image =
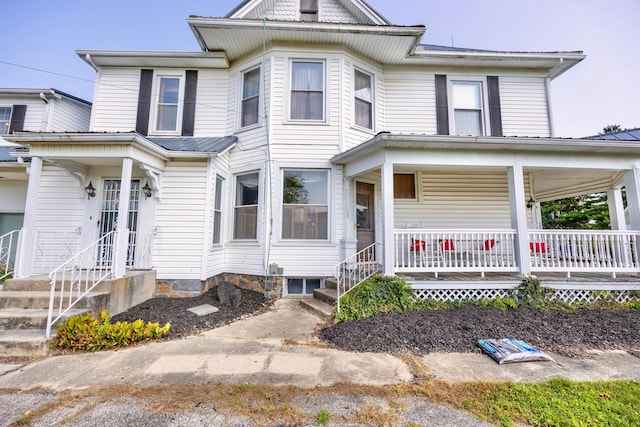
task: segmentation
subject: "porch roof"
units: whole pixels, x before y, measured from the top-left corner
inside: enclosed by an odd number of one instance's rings
[[[632,141],[623,141],[599,139],[577,138],[505,137],[479,136],[463,136],[391,133],[387,132],[381,132],[371,139],[345,152],[336,155],[330,160],[334,164],[346,164],[384,150],[388,148],[397,149],[467,150],[474,150],[524,152],[552,152],[610,154],[625,154],[640,155],[640,143]]]
[[[0,162],[15,162],[18,160],[14,157],[10,155],[11,152],[15,151],[15,147],[0,147]]]

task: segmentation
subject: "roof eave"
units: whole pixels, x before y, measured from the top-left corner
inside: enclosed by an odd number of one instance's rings
[[[196,68],[229,68],[229,62],[224,52],[195,52],[173,51],[122,51],[100,50],[76,50],[76,54],[84,61],[93,67],[114,66],[147,66],[154,65],[160,67],[166,67],[170,61],[180,60],[184,62],[186,66],[192,66]]]

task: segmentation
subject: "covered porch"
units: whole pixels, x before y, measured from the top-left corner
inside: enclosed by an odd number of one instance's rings
[[[348,210],[343,247],[345,258],[361,249],[360,241],[364,224],[378,245],[375,257],[385,275],[405,275],[414,286],[434,285],[448,280],[452,286],[466,284],[473,280],[486,285],[488,277],[512,277],[512,284],[495,279],[492,287],[519,283],[523,275],[553,275],[570,280],[577,275],[592,274],[603,282],[625,276],[633,278],[640,270],[638,239],[640,227],[640,146],[630,142],[568,139],[399,135],[384,133],[354,149],[334,157],[333,162],[344,169],[344,205],[353,207]],[[609,230],[554,230],[542,228],[540,202],[596,192],[606,192],[611,226]],[[362,182],[367,183],[372,193],[369,197],[362,191]],[[468,276],[463,282],[451,278],[451,274]],[[626,190],[626,207],[623,201],[622,188]]]

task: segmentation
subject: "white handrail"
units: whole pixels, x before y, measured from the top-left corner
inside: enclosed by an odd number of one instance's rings
[[[337,312],[340,313],[340,298],[349,292],[362,282],[380,271],[380,266],[376,259],[376,252],[380,252],[380,244],[374,243],[353,255],[347,258],[334,267],[335,275],[337,282]]]
[[[14,230],[0,236],[0,280],[1,280],[12,274],[14,269],[18,243],[20,239],[21,230]]]
[[[114,243],[117,231],[111,231],[69,259],[49,274],[50,284],[50,300],[47,320],[46,337],[51,337],[51,326],[59,320],[88,293],[104,280],[109,277],[113,277]],[[53,309],[56,302],[56,294],[58,295],[57,308]],[[57,316],[53,319],[54,311],[57,311]],[[56,284],[61,288],[56,292]]]

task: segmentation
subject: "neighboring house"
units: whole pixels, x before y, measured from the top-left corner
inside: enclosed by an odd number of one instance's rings
[[[28,89],[0,88],[0,201],[0,236],[10,231],[21,228],[24,214],[28,180],[27,169],[29,162],[29,158],[19,157],[17,153],[20,149],[16,144],[6,141],[3,137],[22,131],[46,132],[83,131],[88,130],[91,111],[91,103],[60,91],[53,89]]]
[[[77,51],[78,55],[97,71],[90,132],[24,132],[7,138],[27,147],[31,163],[30,186],[22,249],[17,276],[49,272],[61,255],[43,250],[44,234],[56,232],[66,236],[65,248],[80,248],[113,234],[116,239],[98,243],[98,265],[109,263],[104,254],[113,254],[116,277],[129,268],[152,268],[157,273],[157,293],[204,290],[211,280],[225,279],[285,295],[309,294],[327,278],[368,264],[380,265],[384,274],[405,274],[422,296],[449,297],[489,296],[519,282],[519,274],[604,272],[606,276],[640,271],[637,240],[640,223],[640,145],[623,141],[554,138],[549,91],[550,82],[586,58],[581,52],[500,52],[419,44],[426,27],[393,25],[362,0],[247,0],[223,18],[193,17],[186,19],[200,45],[201,52]],[[539,228],[539,201],[608,190],[614,218],[611,232],[546,231]],[[620,188],[626,185],[633,231],[625,231]],[[485,273],[502,274],[502,284],[483,280]]]

